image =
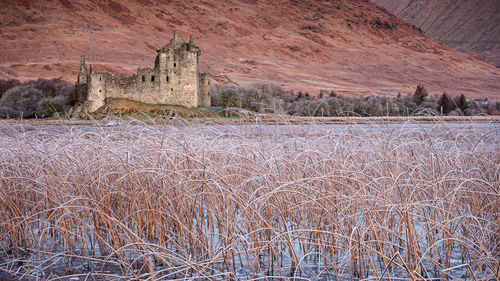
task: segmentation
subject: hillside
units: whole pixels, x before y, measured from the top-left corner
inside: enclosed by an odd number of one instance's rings
[[[496,0],[409,0],[374,0],[372,1],[386,8],[398,16],[420,28],[428,35],[456,49],[472,53],[479,54],[484,57],[486,61],[500,68],[500,1]]]
[[[210,71],[218,83],[246,84],[256,82],[272,83],[290,89],[309,91],[314,94],[321,89],[364,94],[388,93],[393,95],[412,92],[417,84],[422,83],[434,94],[445,90],[452,95],[463,93],[469,96],[500,98],[500,70],[471,55],[460,53],[424,36],[403,21],[369,1],[341,0],[333,1],[311,0],[283,0],[275,1],[241,0],[220,1],[208,0],[165,0],[161,1],[139,0],[85,0],[79,1],[61,0],[3,2],[0,11],[0,49],[0,78],[36,79],[62,76],[66,80],[75,82],[80,54],[89,54],[89,23],[93,23],[97,70],[132,74],[137,67],[152,66],[157,50],[170,40],[176,28],[185,39],[193,32],[202,52],[200,62],[201,72]],[[409,89],[402,86],[405,68],[408,75]]]

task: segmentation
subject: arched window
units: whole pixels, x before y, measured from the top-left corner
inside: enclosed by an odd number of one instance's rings
[[[176,67],[176,63],[174,63],[174,67]]]
[[[166,82],[169,82],[169,76],[166,76]]]
[[[142,75],[142,82],[145,82],[145,77],[146,76]]]
[[[155,75],[151,76],[151,81],[154,82],[155,80],[155,76],[153,76]]]

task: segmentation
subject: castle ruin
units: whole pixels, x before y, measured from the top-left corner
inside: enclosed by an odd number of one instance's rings
[[[88,71],[85,61],[85,56],[81,55],[80,69],[76,86],[77,98],[85,107],[87,111],[91,113],[96,111],[104,105],[107,98],[119,98],[128,99],[150,104],[166,104],[190,107],[205,106],[210,106],[210,75],[206,73],[199,73],[199,66],[198,59],[201,53],[200,49],[194,43],[194,36],[191,35],[190,42],[186,43],[175,30],[173,39],[156,53],[155,68],[137,68],[137,74],[130,76],[126,76],[122,74],[102,73],[94,73],[92,63]]]

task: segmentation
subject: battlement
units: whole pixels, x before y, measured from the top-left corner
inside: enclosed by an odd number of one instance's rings
[[[179,36],[177,31],[174,31],[174,36],[169,43],[162,47],[162,48],[156,51],[159,53],[167,53],[180,50],[184,50],[189,52],[198,53],[198,55],[201,55],[201,51],[200,51],[199,47],[194,44],[194,36],[192,35],[191,34],[190,41],[187,43]]]

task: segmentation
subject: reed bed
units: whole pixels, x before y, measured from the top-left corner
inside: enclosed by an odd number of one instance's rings
[[[2,126],[0,137],[0,272],[22,280],[314,280],[439,280],[445,279],[486,280],[499,278],[499,223],[500,129],[497,124],[461,124],[453,126],[439,122],[434,124],[370,125],[295,125],[199,126],[192,124],[170,126],[62,127],[40,126],[26,130],[18,126]]]

